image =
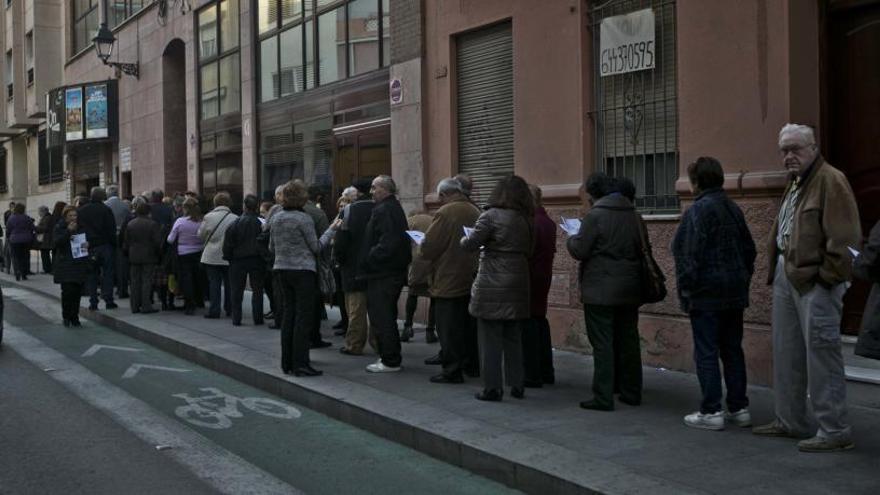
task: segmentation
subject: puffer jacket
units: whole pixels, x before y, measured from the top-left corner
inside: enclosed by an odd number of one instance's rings
[[[853,271],[855,276],[873,283],[864,311],[862,319],[862,326],[855,350],[855,354],[865,357],[876,359],[880,359],[880,221],[871,230],[868,241],[859,257],[854,262]]]
[[[597,200],[583,220],[579,233],[567,239],[567,249],[572,257],[581,262],[580,271],[581,300],[584,304],[608,306],[637,306],[641,304],[641,267],[642,255],[639,229],[644,227],[631,202],[620,194],[612,194]]]
[[[87,234],[86,229],[82,225],[78,225],[78,229],[72,233],[68,230],[67,225],[64,221],[60,221],[56,225],[53,235],[55,245],[53,263],[53,280],[55,284],[70,283],[85,283],[92,269],[91,257],[87,256],[80,258],[73,258],[71,251],[70,240],[72,234]]]
[[[480,251],[479,268],[471,290],[469,312],[473,317],[490,320],[516,320],[530,317],[530,295],[529,260],[533,247],[533,232],[528,220],[515,210],[500,208],[491,208],[480,215],[470,236],[463,237],[460,242],[461,247],[468,251]]]

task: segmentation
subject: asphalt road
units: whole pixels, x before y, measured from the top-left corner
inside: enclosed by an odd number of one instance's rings
[[[6,332],[0,356],[0,493],[204,493],[214,491],[229,493],[375,493],[476,494],[511,493],[504,486],[284,400],[151,347],[87,320],[79,330],[62,327],[58,303],[24,290],[4,287]]]

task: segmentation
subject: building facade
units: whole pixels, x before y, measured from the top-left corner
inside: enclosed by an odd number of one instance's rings
[[[663,302],[643,307],[640,323],[645,363],[675,369],[692,370],[691,330],[686,316],[679,310],[670,245],[681,214],[693,200],[686,173],[687,165],[701,155],[716,156],[726,168],[726,189],[744,211],[760,253],[752,285],[751,305],[746,312],[745,350],[752,382],[769,383],[771,376],[770,312],[772,299],[767,280],[766,242],[786,179],[777,150],[777,132],[788,121],[815,125],[824,156],[847,174],[858,199],[865,234],[880,217],[876,199],[880,185],[880,168],[875,165],[878,125],[870,116],[877,107],[878,66],[860,57],[880,51],[880,2],[775,0],[720,1],[657,0],[547,1],[538,8],[529,0],[488,0],[453,2],[424,2],[423,122],[426,204],[437,203],[431,188],[442,178],[463,171],[475,178],[477,199],[485,198],[499,175],[515,173],[541,186],[552,217],[583,215],[581,184],[594,170],[632,178],[638,189],[636,204],[648,223],[653,250],[669,280],[670,296]],[[554,344],[566,348],[589,349],[580,305],[576,264],[567,254],[560,231],[550,299]],[[847,294],[843,332],[852,334],[857,329],[866,290],[857,283]],[[628,45],[614,44],[613,30],[623,31]]]

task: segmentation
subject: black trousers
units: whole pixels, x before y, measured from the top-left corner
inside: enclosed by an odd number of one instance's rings
[[[275,282],[274,284],[275,279],[271,265],[264,261],[264,265],[266,266],[263,277],[264,285],[264,291],[269,300],[269,305],[270,311],[275,312],[277,303],[276,301]]]
[[[286,306],[289,304],[285,301],[285,297],[282,285],[281,274],[281,270],[273,270],[272,274],[274,290],[274,300],[275,298],[273,309],[276,325],[281,325],[283,321]]]
[[[522,336],[524,369],[526,382],[539,383],[553,383],[555,379],[549,323],[545,316],[530,318],[524,327]]]
[[[12,252],[15,274],[17,275],[26,276],[29,270],[30,252],[31,243],[12,243]]]
[[[326,310],[324,306],[324,301],[316,275],[315,280],[314,294],[315,294],[313,305],[316,317],[313,322],[309,334],[311,344],[317,344],[323,340],[320,330],[322,319],[326,319]]]
[[[468,344],[470,333],[476,335],[474,331],[474,322],[468,310],[470,295],[453,298],[432,298],[431,305],[435,315],[437,328],[441,345],[443,365],[443,374],[452,377],[460,377],[465,369],[468,362],[471,358]]]
[[[333,296],[332,303],[339,308],[341,317],[340,324],[341,322],[343,328],[347,328],[348,324],[348,317],[345,299],[345,294],[342,288],[342,282],[341,273],[338,269],[334,269],[333,273],[337,289]]]
[[[620,395],[631,401],[637,402],[641,401],[642,375],[640,347],[640,339],[638,331],[638,306],[614,306],[584,305],[588,337],[593,348],[594,370],[592,387],[595,401],[604,406],[614,407],[613,395],[615,382],[619,383]]]
[[[260,256],[241,259],[236,259],[231,262],[229,268],[229,276],[231,288],[231,308],[233,323],[240,324],[242,320],[242,304],[247,279],[249,278],[252,292],[251,303],[253,320],[255,324],[263,324],[263,300],[265,271],[265,262]]]
[[[405,274],[402,274],[367,280],[367,310],[371,328],[376,334],[378,346],[378,352],[384,365],[392,367],[399,367],[402,361],[401,346],[397,324],[397,305],[400,294],[405,282]]]
[[[52,249],[41,249],[41,254],[43,269],[44,273],[52,273]]]
[[[65,282],[61,284],[62,316],[64,320],[71,321],[79,321],[79,307],[84,287],[84,283]]]
[[[178,256],[177,277],[178,275],[181,290],[184,296],[186,309],[193,309],[196,305],[202,291],[197,292],[197,287],[200,282],[200,264],[201,252],[197,252]]]
[[[278,270],[279,280],[285,303],[285,309],[281,335],[282,357],[282,370],[287,371],[302,367],[308,366],[310,362],[309,353],[310,348],[309,337],[310,330],[317,315],[314,311],[315,307],[314,301],[315,297],[316,275],[314,271],[302,270]]]
[[[406,311],[405,318],[405,326],[412,326],[415,313],[417,309],[418,301],[419,296],[411,293],[407,295],[405,310]],[[436,320],[435,312],[434,299],[431,297],[429,304],[427,328],[430,329],[434,329]]]

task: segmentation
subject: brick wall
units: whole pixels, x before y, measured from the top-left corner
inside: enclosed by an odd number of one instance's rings
[[[423,33],[423,0],[391,0],[390,4],[391,40],[391,63],[395,64],[423,56],[422,55],[423,45],[422,39]]]

